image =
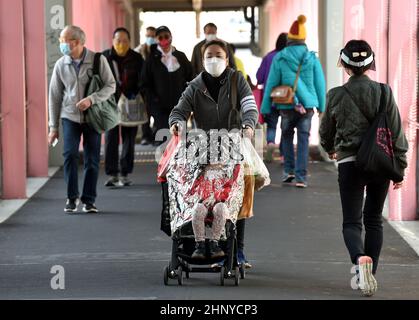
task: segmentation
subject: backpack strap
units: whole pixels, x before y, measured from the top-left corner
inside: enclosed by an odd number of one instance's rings
[[[385,85],[381,83],[380,84],[381,91],[380,100],[379,113],[383,113],[386,112],[386,100]],[[354,97],[347,87],[345,86],[343,86],[344,89],[353,102],[357,107],[362,114],[368,121],[370,124],[372,123],[359,106],[356,102]]]

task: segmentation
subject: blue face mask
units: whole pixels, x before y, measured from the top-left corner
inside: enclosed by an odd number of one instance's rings
[[[158,42],[154,39],[156,38],[150,37],[146,37],[146,41],[145,41],[148,46],[150,46],[157,43]]]
[[[60,43],[60,50],[63,55],[67,55],[67,56],[71,55],[71,49],[69,44],[67,43]]]

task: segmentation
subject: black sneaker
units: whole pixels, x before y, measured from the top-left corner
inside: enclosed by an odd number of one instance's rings
[[[192,255],[192,258],[195,259],[204,259],[206,258],[206,254],[205,241],[201,241],[203,242],[197,242],[196,245],[196,249]]]
[[[147,138],[143,138],[140,143],[142,146],[147,146],[153,143]]]
[[[120,182],[123,186],[128,187],[133,185],[133,183],[127,176],[123,176],[120,178]]]
[[[78,210],[79,200],[77,199],[68,199],[65,207],[64,212],[69,213],[73,213],[77,211]]]
[[[99,211],[94,204],[85,204],[83,208],[83,212],[88,213],[99,213]]]
[[[295,179],[295,175],[293,174],[286,174],[285,176],[284,174],[283,181],[282,179],[283,183],[293,183],[291,182]]]
[[[223,250],[219,247],[218,242],[219,241],[210,241],[210,254],[211,258],[220,258],[225,256],[225,254]]]

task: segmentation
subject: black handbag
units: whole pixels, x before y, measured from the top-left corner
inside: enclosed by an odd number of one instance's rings
[[[395,157],[394,152],[393,139],[393,135],[389,126],[389,122],[386,105],[386,93],[384,84],[381,84],[381,95],[379,111],[377,115],[364,136],[357,154],[356,166],[367,174],[369,174],[386,178],[396,183],[401,182],[404,180],[403,170],[400,169],[399,163]],[[355,104],[364,116],[366,116],[356,103],[350,91],[344,86],[344,88]]]

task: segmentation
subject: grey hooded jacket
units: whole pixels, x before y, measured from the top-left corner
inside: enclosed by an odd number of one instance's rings
[[[202,77],[202,73],[190,83],[180,99],[179,103],[173,110],[170,116],[169,121],[170,127],[178,123],[186,122],[193,112],[198,128],[207,131],[214,129],[228,129],[228,121],[231,109],[230,92],[230,83],[234,70],[228,69],[226,79],[220,90],[218,104],[214,100],[207,89]],[[258,109],[253,94],[249,85],[240,72],[238,72],[237,83],[238,104],[240,104],[240,108],[242,115],[242,124],[250,127],[254,129],[258,120]]]
[[[64,118],[77,123],[84,123],[84,118],[83,113],[75,105],[84,98],[86,87],[89,83],[89,77],[92,73],[94,58],[95,53],[86,49],[87,52],[78,74],[70,56],[64,56],[57,61],[53,71],[50,85],[49,98],[49,118],[50,116],[49,126],[52,131],[58,131],[60,118]],[[95,104],[106,101],[115,93],[116,87],[116,83],[113,75],[106,58],[101,55],[100,72],[100,76],[104,86],[100,91],[94,93],[89,96],[93,104]]]

